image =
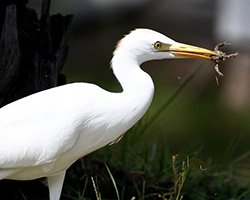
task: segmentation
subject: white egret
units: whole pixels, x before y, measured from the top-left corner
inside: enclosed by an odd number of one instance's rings
[[[148,74],[141,70],[140,65],[145,61],[162,59],[190,57],[211,60],[211,56],[219,56],[214,52],[206,49],[179,43],[157,32],[146,29],[136,29],[122,39],[118,44],[111,62],[111,67],[123,90],[121,93],[113,93],[105,90],[96,85],[87,83],[74,83],[46,90],[29,96],[9,104],[0,109],[0,179],[27,180],[36,179],[42,177],[47,177],[50,196],[50,200],[58,200],[60,197],[66,170],[78,159],[104,146],[116,141],[142,117],[149,107],[153,97],[154,91],[154,86],[152,80]]]

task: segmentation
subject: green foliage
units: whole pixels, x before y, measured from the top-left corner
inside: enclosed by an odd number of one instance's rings
[[[109,167],[98,160],[99,172],[93,170],[93,174],[97,173],[99,175],[93,175],[90,182],[88,176],[84,176],[85,184],[81,193],[81,189],[72,194],[73,188],[69,188],[71,191],[71,195],[76,196],[76,198],[71,197],[70,199],[77,199],[86,200],[93,199],[102,200],[119,199],[123,200],[128,199],[151,200],[163,199],[164,200],[202,200],[206,199],[233,200],[246,200],[250,198],[250,194],[249,167],[242,167],[242,162],[250,155],[250,151],[232,161],[228,156],[228,160],[222,163],[210,163],[200,159],[198,153],[190,153],[190,156],[185,159],[177,155],[170,157],[163,154],[157,154],[162,150],[154,144],[152,148],[139,155],[135,155],[131,152],[127,152],[130,158],[135,158],[126,166],[116,163],[116,158],[110,160]],[[248,181],[243,184],[241,182],[245,177]],[[91,155],[90,160],[94,159]],[[86,173],[85,169],[82,173]],[[247,173],[242,175],[245,171]],[[86,183],[88,186],[86,190]],[[94,156],[99,156],[99,154]]]

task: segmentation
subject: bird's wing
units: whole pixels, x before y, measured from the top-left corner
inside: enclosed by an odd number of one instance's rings
[[[85,91],[78,91],[80,84],[71,84],[69,85],[60,87],[44,91],[30,96],[10,104],[0,109],[0,168],[23,167],[40,165],[57,159],[60,154],[63,153],[72,147],[75,143],[78,137],[79,130],[81,127],[81,121],[83,117],[79,117],[79,114],[84,115],[83,111],[84,107],[79,107],[78,103],[86,104],[83,99],[84,95],[78,94]],[[88,106],[86,105],[86,111]]]

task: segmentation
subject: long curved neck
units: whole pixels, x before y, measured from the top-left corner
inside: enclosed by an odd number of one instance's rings
[[[114,74],[120,83],[123,90],[122,95],[132,97],[129,99],[133,99],[133,102],[130,102],[132,107],[132,105],[138,105],[137,109],[138,113],[137,118],[141,118],[147,110],[151,103],[154,93],[154,85],[152,80],[150,76],[140,68],[140,62],[136,60],[135,56],[132,55],[127,52],[126,53],[122,52],[116,52],[111,62],[111,66]]]
[[[120,84],[123,90],[123,92],[135,92],[138,94],[136,95],[141,95],[145,93],[152,95],[153,95],[154,91],[154,85],[152,80],[150,76],[140,68],[141,63],[136,58],[132,53],[124,53],[120,51],[117,51],[111,61],[111,67],[113,71],[113,72]]]

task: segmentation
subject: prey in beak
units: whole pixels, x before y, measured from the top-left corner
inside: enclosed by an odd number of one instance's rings
[[[213,50],[214,51],[203,48],[181,43],[177,43],[171,44],[171,45],[158,42],[155,43],[155,48],[156,48],[160,51],[170,52],[172,54],[176,57],[191,58],[210,60],[216,63],[215,67],[214,68],[217,74],[216,79],[217,84],[219,83],[218,81],[218,77],[223,75],[219,69],[219,66],[223,63],[229,58],[238,56],[239,54],[238,52],[231,54],[228,55],[224,52],[218,49],[221,47],[226,46],[231,44],[226,42],[225,42],[217,44]]]

